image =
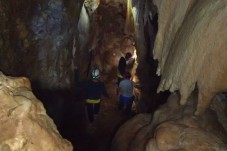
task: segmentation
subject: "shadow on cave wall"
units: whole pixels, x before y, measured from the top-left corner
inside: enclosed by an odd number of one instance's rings
[[[89,138],[85,135],[86,127],[85,125],[86,123],[85,106],[83,102],[84,98],[84,94],[82,90],[76,87],[74,87],[70,89],[42,89],[37,81],[32,81],[32,88],[33,92],[38,99],[42,102],[45,108],[47,113],[53,120],[59,132],[62,136],[64,138],[68,140],[73,144],[74,147],[85,143],[81,142]]]
[[[157,109],[160,105],[165,103],[167,99],[170,94],[170,92],[168,91],[157,93],[157,90],[161,77],[156,74],[157,67],[158,65],[158,61],[153,59],[153,55],[152,50],[153,52],[154,43],[158,29],[158,14],[154,15],[153,19],[149,18],[149,19],[145,25],[144,29],[144,33],[146,44],[146,54],[141,66],[147,70],[145,72],[143,69],[143,72],[139,73],[140,82],[144,87],[143,91],[148,94],[144,97],[149,97],[144,99],[145,101],[146,106],[149,106],[146,110],[147,112],[152,113]]]

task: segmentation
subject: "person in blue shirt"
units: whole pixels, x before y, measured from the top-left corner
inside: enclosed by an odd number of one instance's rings
[[[123,78],[124,80],[124,75],[126,71],[127,63],[127,62],[132,56],[133,55],[129,52],[125,54],[125,57],[121,57],[119,61],[118,68],[118,79],[117,84],[118,86],[120,82]]]
[[[119,90],[120,94],[119,101],[118,109],[119,111],[123,109],[124,109],[125,114],[129,116],[131,115],[131,109],[133,102],[133,101],[135,98],[134,94],[133,93],[134,87],[138,87],[141,85],[139,84],[134,83],[131,79],[131,73],[127,72],[125,72],[124,78],[119,84]]]

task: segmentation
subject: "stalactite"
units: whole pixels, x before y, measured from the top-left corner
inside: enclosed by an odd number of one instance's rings
[[[177,3],[172,3],[170,8],[168,1],[157,1],[159,12],[159,29],[155,43],[154,53],[154,57],[159,60],[159,70],[162,78],[157,92],[167,90],[174,91],[179,90],[181,95],[180,104],[185,105],[189,96],[197,85],[199,92],[197,109],[195,113],[196,115],[203,114],[210,104],[213,97],[219,92],[227,91],[226,80],[227,68],[224,61],[227,55],[226,50],[227,46],[226,37],[227,33],[226,32],[225,20],[227,12],[226,5],[226,1],[220,1],[210,0],[205,2],[203,1],[198,1],[190,0],[181,5]],[[180,16],[177,14],[183,14]],[[181,8],[177,7],[181,6]]]

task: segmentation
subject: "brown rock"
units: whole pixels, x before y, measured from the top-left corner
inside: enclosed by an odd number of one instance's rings
[[[114,151],[124,151],[132,147],[130,147],[130,146],[133,141],[136,137],[137,133],[138,132],[145,126],[149,123],[150,117],[149,115],[140,114],[138,115],[124,124],[118,131],[115,135],[115,136],[112,142],[112,146],[111,150]],[[136,143],[135,141],[134,143]],[[139,143],[138,141],[137,143]],[[134,149],[133,147],[132,149]]]
[[[180,4],[176,1],[171,2],[165,1],[155,1],[160,12],[159,19],[159,29],[155,43],[154,55],[159,61],[158,74],[161,74],[162,78],[159,86],[158,91],[170,90],[171,91],[179,90],[181,95],[180,103],[184,105],[197,84],[199,94],[197,107],[195,113],[196,115],[203,114],[210,104],[213,98],[216,94],[227,90],[227,85],[226,81],[227,69],[226,63],[227,51],[225,51],[227,48],[227,25],[226,27],[227,21],[226,19],[227,15],[227,1],[218,1],[212,0],[204,1],[200,0],[200,1],[189,0]]]
[[[29,150],[38,151],[42,150],[49,151],[72,151],[73,148],[70,142],[62,138],[59,133],[52,119],[47,115],[45,110],[42,104],[34,95],[31,90],[30,83],[28,79],[24,77],[18,78],[11,77],[7,77],[0,72],[0,99],[1,97],[0,106],[0,118],[1,122],[0,129],[1,134],[0,139],[0,150],[8,151],[23,150]]]
[[[178,142],[178,140],[180,137],[181,132],[181,128],[175,125],[167,124],[169,123],[163,123],[165,124],[161,124],[156,130],[155,138],[159,149],[163,151],[173,149],[177,146]]]
[[[222,126],[219,122],[215,112],[209,109],[202,115],[198,116],[194,116],[193,112],[194,110],[193,100],[189,100],[185,106],[178,105],[177,102],[178,98],[176,94],[172,94],[169,98],[166,104],[162,105],[155,113],[153,116],[153,121],[149,123],[146,119],[144,115],[137,116],[127,122],[121,127],[117,133],[114,138],[113,149],[115,151],[122,151],[127,149],[129,151],[181,151],[212,151],[219,150],[223,151],[227,150],[226,142],[227,138],[226,132]],[[194,99],[194,97],[190,97],[190,99]]]

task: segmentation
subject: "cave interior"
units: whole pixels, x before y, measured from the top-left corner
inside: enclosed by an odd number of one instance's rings
[[[52,119],[59,133],[63,138],[68,140],[76,151],[124,151],[127,147],[127,151],[145,150],[169,151],[180,149],[187,151],[191,150],[200,151],[199,145],[203,147],[204,151],[208,148],[226,149],[227,127],[227,68],[226,64],[227,48],[227,19],[227,2],[221,1],[217,2],[213,0],[203,1],[185,0],[185,3],[177,1],[153,0],[126,0],[51,0],[43,1],[25,0],[9,1],[0,0],[0,71],[5,75],[15,77],[27,77],[31,84],[31,90],[43,105],[48,116]],[[131,72],[133,81],[139,83],[140,87],[134,90],[135,99],[132,109],[133,115],[129,117],[116,110],[119,98],[116,93],[117,69],[119,59],[128,52],[132,53],[133,62],[127,66],[127,70]],[[81,82],[91,78],[91,72],[94,67],[99,67],[101,74],[100,78],[104,83],[111,98],[102,98],[100,113],[93,125],[89,124],[85,110],[85,93],[80,86]],[[198,132],[203,137],[196,142],[189,137]],[[4,150],[1,144],[7,144],[5,138],[0,140],[0,149]],[[182,129],[184,129],[184,143],[180,142]],[[206,139],[211,135],[216,137],[212,140]],[[23,150],[27,146],[23,144],[19,150]],[[1,134],[5,130],[0,126]],[[59,147],[59,150],[69,150]],[[209,127],[211,122],[216,123]],[[13,145],[9,145],[11,150]],[[124,145],[120,144],[125,141]],[[206,140],[209,145],[205,144]]]

